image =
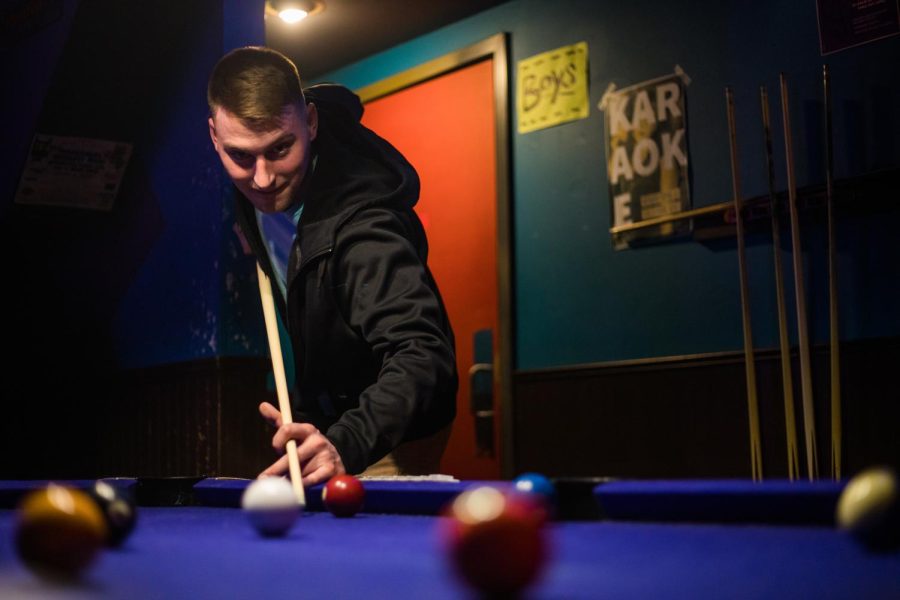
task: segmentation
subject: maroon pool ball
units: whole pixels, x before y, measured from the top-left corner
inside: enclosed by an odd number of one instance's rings
[[[358,479],[350,475],[338,475],[331,478],[324,487],[322,493],[322,500],[326,508],[334,515],[340,517],[349,517],[354,515],[362,509],[364,501],[365,493],[363,486]]]
[[[493,487],[485,486],[464,492],[451,504],[444,524],[444,541],[449,561],[457,573],[464,581],[484,595],[512,596],[521,592],[538,578],[546,565],[548,552],[545,528],[546,519],[542,511],[535,509],[535,504],[528,499],[504,493]]]

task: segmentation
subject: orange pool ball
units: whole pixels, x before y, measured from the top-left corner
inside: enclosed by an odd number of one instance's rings
[[[26,566],[40,576],[67,579],[78,577],[95,559],[103,545],[107,534],[107,527],[100,509],[87,494],[79,490],[61,485],[51,484],[45,488],[31,492],[24,499],[19,508],[15,539],[18,554]]]

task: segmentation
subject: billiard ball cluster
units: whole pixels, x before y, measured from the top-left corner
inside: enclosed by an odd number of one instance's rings
[[[557,499],[553,482],[538,473],[526,473],[515,479],[510,487],[479,486],[463,492],[450,504],[441,523],[441,532],[449,562],[465,582],[484,595],[515,595],[537,580],[546,565],[548,553],[547,525]],[[103,546],[120,547],[135,527],[137,512],[133,498],[126,491],[100,479],[88,491],[54,483],[28,494],[20,505],[15,533],[15,545],[24,564],[37,574],[56,579],[75,579],[97,558]],[[838,500],[835,522],[868,548],[883,550],[900,546],[900,485],[896,474],[886,467],[865,470],[849,481]],[[242,506],[252,524],[263,536],[280,536],[288,532],[302,511],[289,480],[270,476],[250,483],[242,496]],[[361,482],[350,474],[333,477],[322,489],[322,502],[337,517],[351,517],[362,509],[366,492]]]
[[[456,497],[447,511],[448,519],[442,520],[442,536],[449,562],[460,577],[482,595],[517,595],[539,577],[547,562],[548,547],[546,527],[548,511],[544,499],[530,491],[523,493],[521,489],[504,490],[491,486],[482,486],[466,491]]]
[[[253,527],[264,537],[277,537],[285,535],[291,528],[301,512],[301,508],[296,498],[291,484],[287,479],[280,477],[268,477],[256,480],[249,485],[242,496],[242,507]],[[350,475],[338,475],[330,479],[322,489],[322,501],[326,508],[336,517],[351,517],[361,510],[364,503],[365,493],[363,486],[358,479]]]
[[[27,494],[20,505],[16,527],[15,542],[19,555],[26,566],[39,575],[56,579],[74,579],[93,563],[103,546],[114,547],[121,545],[133,529],[136,521],[136,508],[130,494],[103,481],[99,481],[85,491],[68,486],[53,484]]]

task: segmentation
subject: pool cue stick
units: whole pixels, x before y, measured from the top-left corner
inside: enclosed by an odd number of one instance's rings
[[[775,183],[774,164],[768,94],[765,86],[760,86],[761,112],[765,146],[770,205],[777,307],[785,418],[787,450],[788,474],[791,482],[799,477],[799,453],[794,401],[790,346],[787,325],[780,236],[780,212]]]
[[[818,476],[815,421],[811,375],[811,371],[803,273],[802,268],[801,244],[796,196],[796,186],[794,170],[787,83],[785,75],[781,72],[780,77],[781,99],[787,167],[788,191],[791,226],[792,246],[798,328],[802,401],[808,473],[810,481]]]
[[[737,147],[733,92],[729,86],[725,89],[726,98],[734,206],[735,212],[739,268],[745,363],[750,434],[752,476],[754,481],[760,481],[762,477],[762,453],[754,357],[753,350],[751,319],[749,305],[749,289],[746,262],[738,160],[737,159]]]
[[[259,287],[276,386],[277,396],[283,424],[289,424],[293,422],[284,366],[271,283],[268,277],[257,261],[257,268]],[[297,453],[297,440],[291,439],[287,442],[286,449],[288,460],[290,477],[294,492],[299,504],[305,507],[306,503],[299,460]]]
[[[838,481],[841,476],[842,430],[839,342],[839,333],[836,250],[833,208],[833,148],[832,109],[829,70],[827,65],[823,65],[823,82],[825,137],[825,159],[827,218],[827,230],[829,281],[830,361],[831,438],[831,455],[832,477]]]

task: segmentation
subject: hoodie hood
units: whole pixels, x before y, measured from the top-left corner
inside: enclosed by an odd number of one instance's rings
[[[335,234],[342,224],[360,209],[375,206],[409,211],[416,203],[419,195],[419,179],[414,169],[398,150],[385,140],[361,124],[363,108],[359,98],[345,87],[332,84],[312,86],[304,91],[307,101],[316,104],[319,117],[318,135],[312,145],[316,158],[316,164],[307,193],[303,196],[304,211],[300,226],[303,255],[310,256],[333,244]]]
[[[287,277],[288,287],[301,269],[312,259],[332,251],[340,228],[360,210],[376,206],[403,212],[410,211],[419,198],[419,179],[413,167],[391,144],[361,124],[363,109],[360,99],[347,88],[332,84],[322,84],[304,90],[307,101],[316,104],[319,117],[318,134],[312,145],[314,168],[302,185],[301,191],[304,207],[298,230],[298,238],[291,248]],[[234,187],[236,217],[263,269],[271,279],[274,275],[265,246],[259,233],[253,205]],[[283,299],[276,294],[276,302],[284,315]]]

